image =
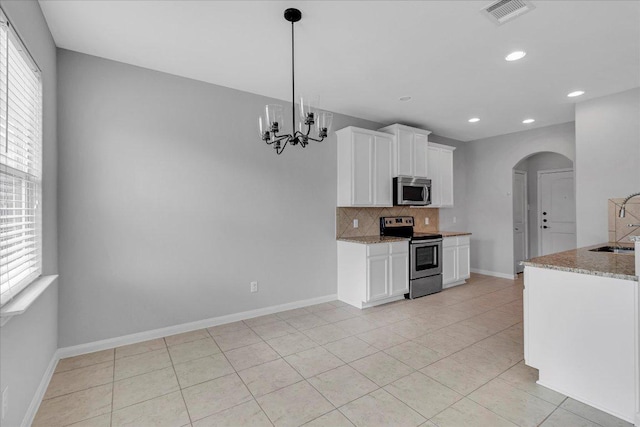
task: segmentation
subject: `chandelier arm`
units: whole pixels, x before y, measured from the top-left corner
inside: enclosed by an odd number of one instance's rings
[[[313,137],[308,137],[308,139],[316,142],[321,142],[326,138],[324,137],[323,137],[319,139],[311,138]]]
[[[287,145],[289,141],[289,139],[286,139],[285,142],[279,150],[276,146],[276,151],[277,155],[283,154],[282,153]]]
[[[292,136],[288,134],[284,135],[274,135],[275,138],[273,140],[269,141],[264,141],[269,145],[271,145],[277,142],[280,142],[285,139],[289,140]]]

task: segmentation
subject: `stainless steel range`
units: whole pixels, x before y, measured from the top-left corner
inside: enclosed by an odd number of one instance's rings
[[[404,296],[411,299],[442,291],[442,235],[434,233],[424,233],[414,232],[414,217],[381,217],[380,222],[380,235],[387,236],[405,237],[410,238],[409,276],[410,280],[409,293]]]

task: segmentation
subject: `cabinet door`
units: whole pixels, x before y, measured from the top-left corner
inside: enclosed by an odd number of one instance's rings
[[[458,280],[466,279],[470,277],[470,246],[468,245],[457,247],[457,260],[458,266],[457,270],[458,276]]]
[[[352,138],[352,205],[372,206],[373,202],[372,168],[373,164],[373,143],[374,137],[370,135],[354,132]]]
[[[440,152],[440,160],[439,164],[440,168],[439,172],[440,178],[440,202],[441,206],[453,206],[453,151],[445,149],[441,149]]]
[[[443,258],[442,262],[443,272],[443,285],[454,282],[458,280],[457,275],[457,247],[453,246],[449,247],[443,247]]]
[[[414,137],[414,148],[413,152],[414,168],[414,175],[418,177],[428,177],[428,136],[423,134],[416,133]]]
[[[438,148],[428,147],[428,171],[429,173],[428,178],[430,178],[432,182],[431,206],[436,207],[441,205],[441,188],[440,165],[440,156],[441,150]]]
[[[408,253],[401,253],[399,254],[391,254],[390,259],[391,270],[390,273],[390,278],[391,290],[390,295],[397,295],[404,294],[409,292],[409,262]]]
[[[411,132],[405,130],[399,129],[397,135],[397,142],[398,146],[397,151],[397,175],[414,176],[413,165],[413,156],[414,134]]]
[[[373,205],[378,206],[392,206],[392,170],[393,148],[393,139],[389,138],[376,136],[374,140],[374,154],[375,162],[373,168],[374,175],[373,180]]]
[[[386,255],[372,256],[367,258],[367,302],[388,297],[389,295],[389,256],[385,254]]]

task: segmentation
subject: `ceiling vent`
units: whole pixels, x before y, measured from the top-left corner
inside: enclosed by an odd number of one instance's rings
[[[536,8],[529,0],[498,0],[488,5],[481,10],[481,13],[487,17],[492,22],[497,25],[501,25]]]

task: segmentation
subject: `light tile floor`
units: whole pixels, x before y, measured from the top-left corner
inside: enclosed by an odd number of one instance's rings
[[[537,372],[523,363],[522,282],[475,275],[465,285],[412,301],[405,300],[361,311],[338,301],[298,309],[61,360],[58,365],[36,417],[34,426],[114,427],[119,426],[319,426],[515,426],[632,426],[625,422],[536,384]]]

